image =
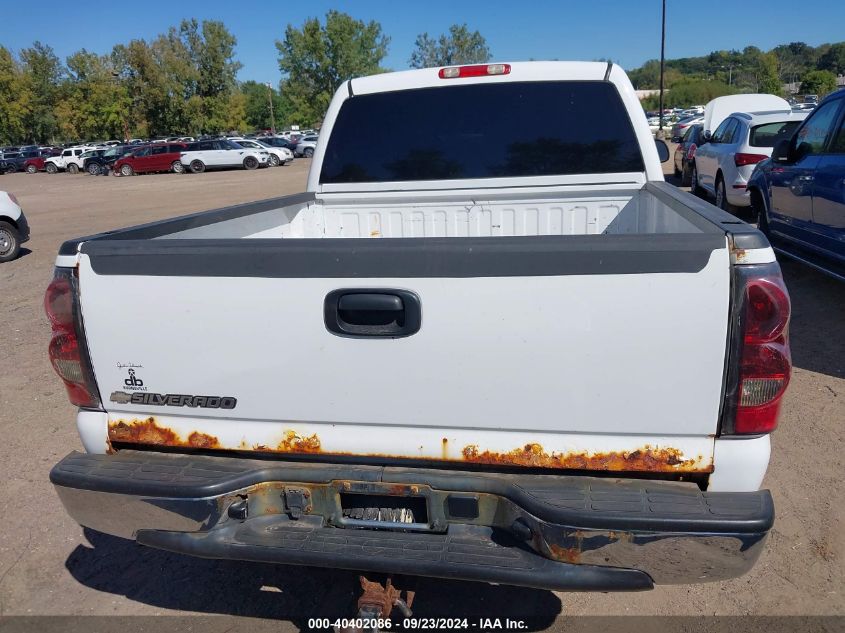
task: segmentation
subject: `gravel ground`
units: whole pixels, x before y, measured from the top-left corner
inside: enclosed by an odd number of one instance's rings
[[[279,619],[282,631],[304,628],[307,617],[350,614],[356,587],[354,574],[246,563],[200,560],[143,548],[127,541],[82,529],[65,514],[46,477],[51,466],[71,449],[81,449],[74,423],[75,414],[45,354],[50,331],[40,306],[59,244],[67,238],[226,205],[296,192],[303,189],[309,161],[302,159],[285,168],[178,176],[170,174],[125,178],[35,174],[0,176],[0,189],[16,192],[31,224],[32,236],[23,258],[0,266],[0,322],[3,326],[0,383],[0,430],[4,438],[0,471],[6,492],[1,499],[5,527],[0,533],[0,615],[146,615],[224,614]],[[791,332],[795,368],[774,442],[771,466],[764,483],[774,494],[778,516],[765,553],[750,575],[729,582],[659,588],[641,594],[556,594],[551,592],[443,581],[419,581],[416,615],[529,618],[531,630],[563,630],[566,615],[743,615],[845,615],[843,448],[845,402],[845,286],[788,260],[782,266],[795,305]]]

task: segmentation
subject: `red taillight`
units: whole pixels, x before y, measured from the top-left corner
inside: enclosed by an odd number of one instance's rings
[[[687,160],[691,160],[694,158],[696,151],[697,147],[694,143],[690,145],[690,146],[687,153]]]
[[[64,383],[71,403],[81,407],[96,408],[100,404],[86,352],[80,346],[80,336],[81,322],[79,315],[72,271],[65,269],[58,269],[45,294],[44,307],[52,328],[52,336],[48,349],[49,356],[54,369]]]
[[[775,275],[748,279],[745,287],[744,308],[742,323],[742,348],[739,372],[739,389],[734,432],[742,434],[756,434],[770,432],[776,428],[781,400],[789,381],[791,369],[791,359],[788,338],[788,327],[790,315],[790,302],[788,293],[779,273]]]
[[[734,157],[735,166],[741,166],[759,163],[760,162],[769,158],[767,155],[746,153],[737,153]]]
[[[447,67],[439,69],[439,78],[444,79],[474,77],[494,75],[502,75],[509,74],[512,67],[508,64],[480,64],[478,65],[456,66]]]
[[[20,206],[18,200],[15,195],[9,192],[7,192],[7,194],[9,198],[15,205]]]

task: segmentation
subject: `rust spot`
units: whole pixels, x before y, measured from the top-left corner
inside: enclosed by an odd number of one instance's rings
[[[220,448],[220,444],[217,437],[195,431],[188,436],[188,445],[195,448],[211,449]]]
[[[195,431],[188,436],[187,440],[183,440],[171,429],[158,425],[154,417],[149,417],[142,420],[135,419],[130,421],[118,420],[109,423],[108,436],[109,448],[112,441],[119,442],[135,443],[162,446],[183,446],[193,448],[209,449],[220,448],[219,440],[213,436]]]
[[[740,264],[745,262],[748,257],[748,253],[745,249],[733,248],[732,252],[736,264]]]
[[[181,444],[179,436],[169,428],[158,426],[154,418],[150,417],[143,420],[132,420],[128,422],[121,420],[109,423],[109,438],[113,441],[172,446]]]
[[[712,466],[703,466],[694,459],[684,459],[681,451],[673,447],[659,448],[647,445],[632,451],[592,453],[547,453],[540,444],[530,443],[524,446],[505,453],[486,451],[481,452],[476,445],[467,445],[462,451],[464,461],[483,464],[524,466],[529,467],[604,471],[631,471],[664,472],[687,471],[708,472],[712,471]]]
[[[581,551],[580,548],[576,546],[572,547],[565,547],[555,544],[549,544],[549,548],[553,556],[557,560],[574,564],[580,564]]]
[[[442,439],[442,454],[441,456],[443,460],[447,460],[448,458],[448,438],[444,437]]]
[[[300,453],[321,453],[321,443],[317,434],[306,437],[299,436],[295,431],[289,430],[285,432],[285,437],[276,449],[281,452]]]

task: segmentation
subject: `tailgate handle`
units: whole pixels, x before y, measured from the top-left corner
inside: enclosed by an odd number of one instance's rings
[[[404,311],[404,305],[401,297],[394,294],[368,293],[342,294],[338,303],[338,309],[341,311],[349,311],[359,313],[365,318],[369,312],[381,312]]]
[[[324,318],[327,329],[331,332],[340,336],[369,338],[378,337],[400,338],[412,335],[420,329],[421,320],[420,298],[414,293],[406,290],[392,289],[340,289],[330,292],[326,297],[324,307]]]

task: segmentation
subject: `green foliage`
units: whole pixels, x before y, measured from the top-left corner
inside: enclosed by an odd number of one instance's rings
[[[0,144],[16,144],[30,140],[27,126],[27,122],[34,98],[31,85],[23,71],[8,49],[0,45]]]
[[[845,74],[845,43],[831,44],[824,53],[819,57],[818,68],[821,70],[826,70],[838,75]]]
[[[660,67],[659,60],[649,60],[641,67],[630,72],[629,77],[636,89],[658,89],[660,85]],[[664,88],[669,88],[684,77],[683,73],[677,69],[664,64]]]
[[[727,94],[726,84],[731,92],[766,93],[784,96],[784,84],[795,83],[811,71],[826,70],[845,73],[845,43],[825,44],[815,48],[802,42],[791,42],[765,52],[754,46],[747,46],[742,50],[714,51],[705,56],[665,60],[665,72],[666,102],[670,107],[706,103],[707,99],[691,97],[696,94],[718,93]],[[649,60],[639,68],[631,70],[628,74],[637,89],[655,89],[659,87],[659,60]],[[696,87],[696,82],[714,82],[714,90],[708,91],[702,86]],[[656,108],[656,98],[642,102],[647,109]],[[683,89],[682,96],[692,98],[690,102],[681,99],[675,91],[679,87]],[[799,92],[807,92],[802,85]],[[831,87],[828,79],[825,88]]]
[[[255,81],[246,81],[241,84],[240,89],[245,98],[245,117],[248,127],[255,129],[271,129],[275,123],[276,130],[286,127],[290,114],[290,109],[277,90]],[[272,98],[272,119],[270,104]]]
[[[67,58],[68,79],[62,86],[62,94],[54,111],[57,115],[59,128],[63,137],[89,140],[93,139],[120,138],[124,137],[124,113],[130,104],[126,87],[116,81],[113,75],[114,69],[110,56],[99,56],[83,49]]]
[[[284,38],[276,42],[279,58],[279,67],[284,76],[281,87],[283,99],[290,105],[290,123],[309,126],[319,124],[334,93],[341,83],[353,77],[383,72],[380,64],[386,55],[390,38],[383,34],[380,23],[356,20],[347,14],[332,10],[326,14],[324,26],[318,18],[308,18],[299,30],[291,24],[286,27]]]
[[[776,55],[770,52],[760,55],[759,68],[758,85],[755,92],[772,94],[782,96],[782,85],[778,73],[778,61]]]
[[[420,68],[489,62],[491,54],[485,38],[477,31],[470,32],[466,24],[460,25],[451,25],[448,34],[441,34],[438,39],[431,38],[427,32],[417,36],[414,49],[408,64],[413,68]]]
[[[837,89],[836,77],[832,72],[825,70],[815,70],[807,73],[803,76],[799,90],[803,94],[813,94],[817,95],[821,98]]]
[[[58,131],[58,124],[54,111],[59,95],[59,85],[65,74],[61,63],[51,47],[37,41],[29,48],[23,49],[20,54],[22,67],[32,98],[31,105],[28,109],[25,119],[25,126],[31,138],[44,139],[51,139],[55,137]]]

